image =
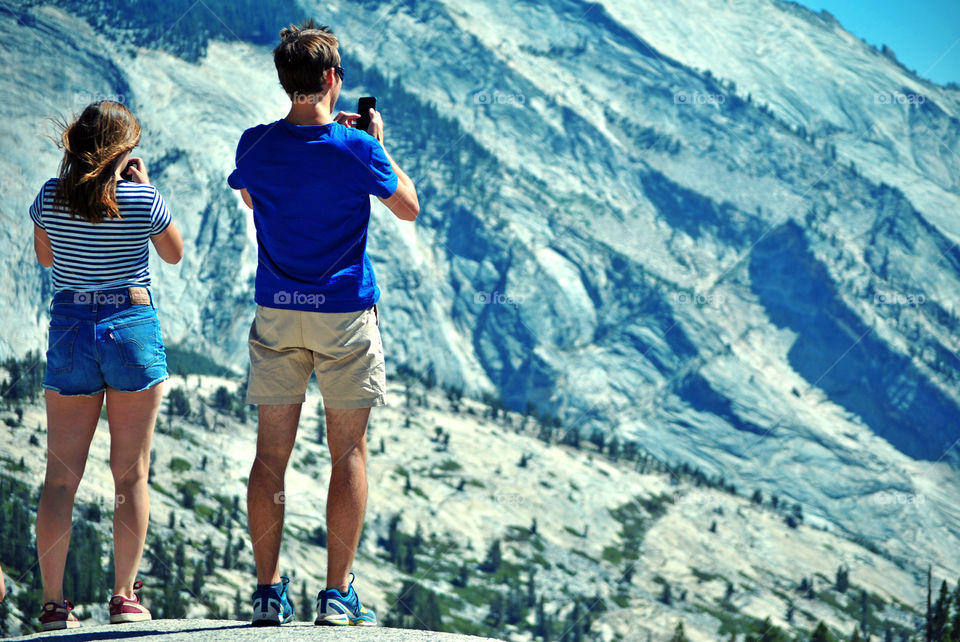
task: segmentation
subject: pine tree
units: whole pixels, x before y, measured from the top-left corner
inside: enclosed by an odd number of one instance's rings
[[[232,530],[227,530],[227,541],[224,549],[223,562],[223,568],[228,570],[233,568],[233,561]]]
[[[620,442],[617,436],[613,436],[608,446],[608,455],[613,461],[617,461],[619,459],[621,451],[621,447]]]
[[[679,621],[674,631],[674,635],[670,638],[670,642],[686,642],[689,640],[686,636],[684,631],[683,622]]]
[[[185,584],[186,563],[185,552],[185,546],[183,541],[179,541],[176,546],[174,558],[177,577],[177,587]]]
[[[860,631],[863,636],[868,636],[869,610],[869,602],[867,593],[865,589],[861,589],[860,600],[861,604]]]
[[[531,607],[535,606],[536,600],[535,592],[536,588],[536,568],[532,564],[528,569],[528,578],[525,604],[527,607]]]
[[[151,542],[148,557],[151,563],[150,574],[158,579],[162,582],[170,578],[170,573],[171,559],[163,543],[163,539],[155,538]]]
[[[605,436],[603,432],[598,429],[594,429],[590,435],[589,441],[595,445],[599,453],[602,453],[604,448],[605,442]]]
[[[491,544],[488,550],[486,557],[479,567],[484,572],[492,574],[498,571],[502,562],[502,556],[499,539],[495,539]]]
[[[672,599],[671,588],[669,583],[665,583],[658,599],[664,604],[668,606],[672,604]]]
[[[405,546],[403,559],[402,570],[407,573],[411,574],[416,572],[417,565],[415,553],[416,549],[412,544]]]
[[[820,621],[813,633],[811,638],[811,642],[836,642],[835,638],[830,632],[823,621]]]
[[[216,567],[216,553],[209,535],[205,540],[203,545],[204,547],[204,566],[205,574],[213,574]]]
[[[949,621],[950,601],[950,596],[946,580],[943,580],[941,585],[938,597],[932,609],[930,628],[930,638],[931,642],[944,642],[944,633]]]
[[[560,443],[571,446],[576,449],[580,449],[581,435],[579,430],[577,427],[573,427],[564,433]]]
[[[203,594],[204,572],[203,563],[197,561],[194,565],[194,570],[193,579],[191,587],[191,593],[195,598],[199,598]]]
[[[504,607],[502,595],[498,592],[492,597],[490,605],[490,610],[487,617],[487,620],[491,627],[497,629],[502,625],[504,618]]]
[[[842,565],[837,568],[835,587],[838,592],[845,593],[849,587],[849,570]]]
[[[950,642],[960,642],[960,578],[958,578],[953,595],[953,617],[951,621],[951,627],[953,636],[953,640]]]
[[[307,582],[302,580],[300,600],[301,604],[301,618],[304,622],[313,619],[312,606],[311,602],[308,597]]]
[[[511,625],[515,625],[523,619],[526,611],[523,604],[523,594],[519,588],[515,587],[510,590],[506,599],[504,613],[505,621]]]
[[[549,633],[547,620],[547,616],[545,611],[543,595],[541,596],[537,603],[535,620],[532,632],[535,637],[539,637],[543,640],[549,639]]]

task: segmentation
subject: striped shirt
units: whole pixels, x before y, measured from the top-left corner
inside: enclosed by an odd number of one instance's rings
[[[53,280],[55,290],[92,291],[133,286],[149,287],[151,283],[148,264],[149,254],[149,237],[164,232],[172,219],[163,199],[155,187],[120,179],[115,190],[121,219],[105,219],[95,225],[80,217],[71,215],[67,208],[53,203],[57,180],[53,178],[45,183],[29,210],[30,216],[35,224],[46,231],[50,240],[54,257]]]

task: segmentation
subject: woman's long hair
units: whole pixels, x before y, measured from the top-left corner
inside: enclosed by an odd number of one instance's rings
[[[107,218],[121,219],[116,198],[116,171],[118,161],[138,144],[141,133],[141,127],[135,116],[121,103],[110,101],[102,101],[89,104],[72,124],[61,123],[61,129],[59,145],[65,152],[60,166],[57,186],[54,198],[55,203],[68,209],[72,214],[95,224]]]

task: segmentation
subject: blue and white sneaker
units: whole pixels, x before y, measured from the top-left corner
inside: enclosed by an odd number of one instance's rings
[[[363,626],[377,626],[377,621],[375,613],[363,607],[352,585],[355,575],[351,572],[351,578],[346,596],[336,588],[329,588],[318,593],[317,608],[318,613],[314,624],[342,626],[348,625]]]
[[[288,577],[282,576],[280,582],[272,585],[259,585],[252,597],[253,603],[253,612],[251,626],[277,626],[294,620],[294,608],[289,599],[287,588],[290,581]]]

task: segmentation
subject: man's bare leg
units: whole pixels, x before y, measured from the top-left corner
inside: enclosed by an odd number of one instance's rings
[[[258,584],[274,584],[280,581],[279,564],[279,554],[282,540],[284,513],[284,475],[295,441],[302,404],[286,404],[282,405],[260,405],[257,447],[257,454],[249,476],[247,501],[249,527],[257,571]]]
[[[331,455],[332,467],[327,503],[328,556],[327,577],[327,588],[336,588],[345,594],[348,589],[348,576],[353,563],[363,524],[367,496],[366,463],[366,431],[370,408],[342,409],[326,408],[327,440]]]

